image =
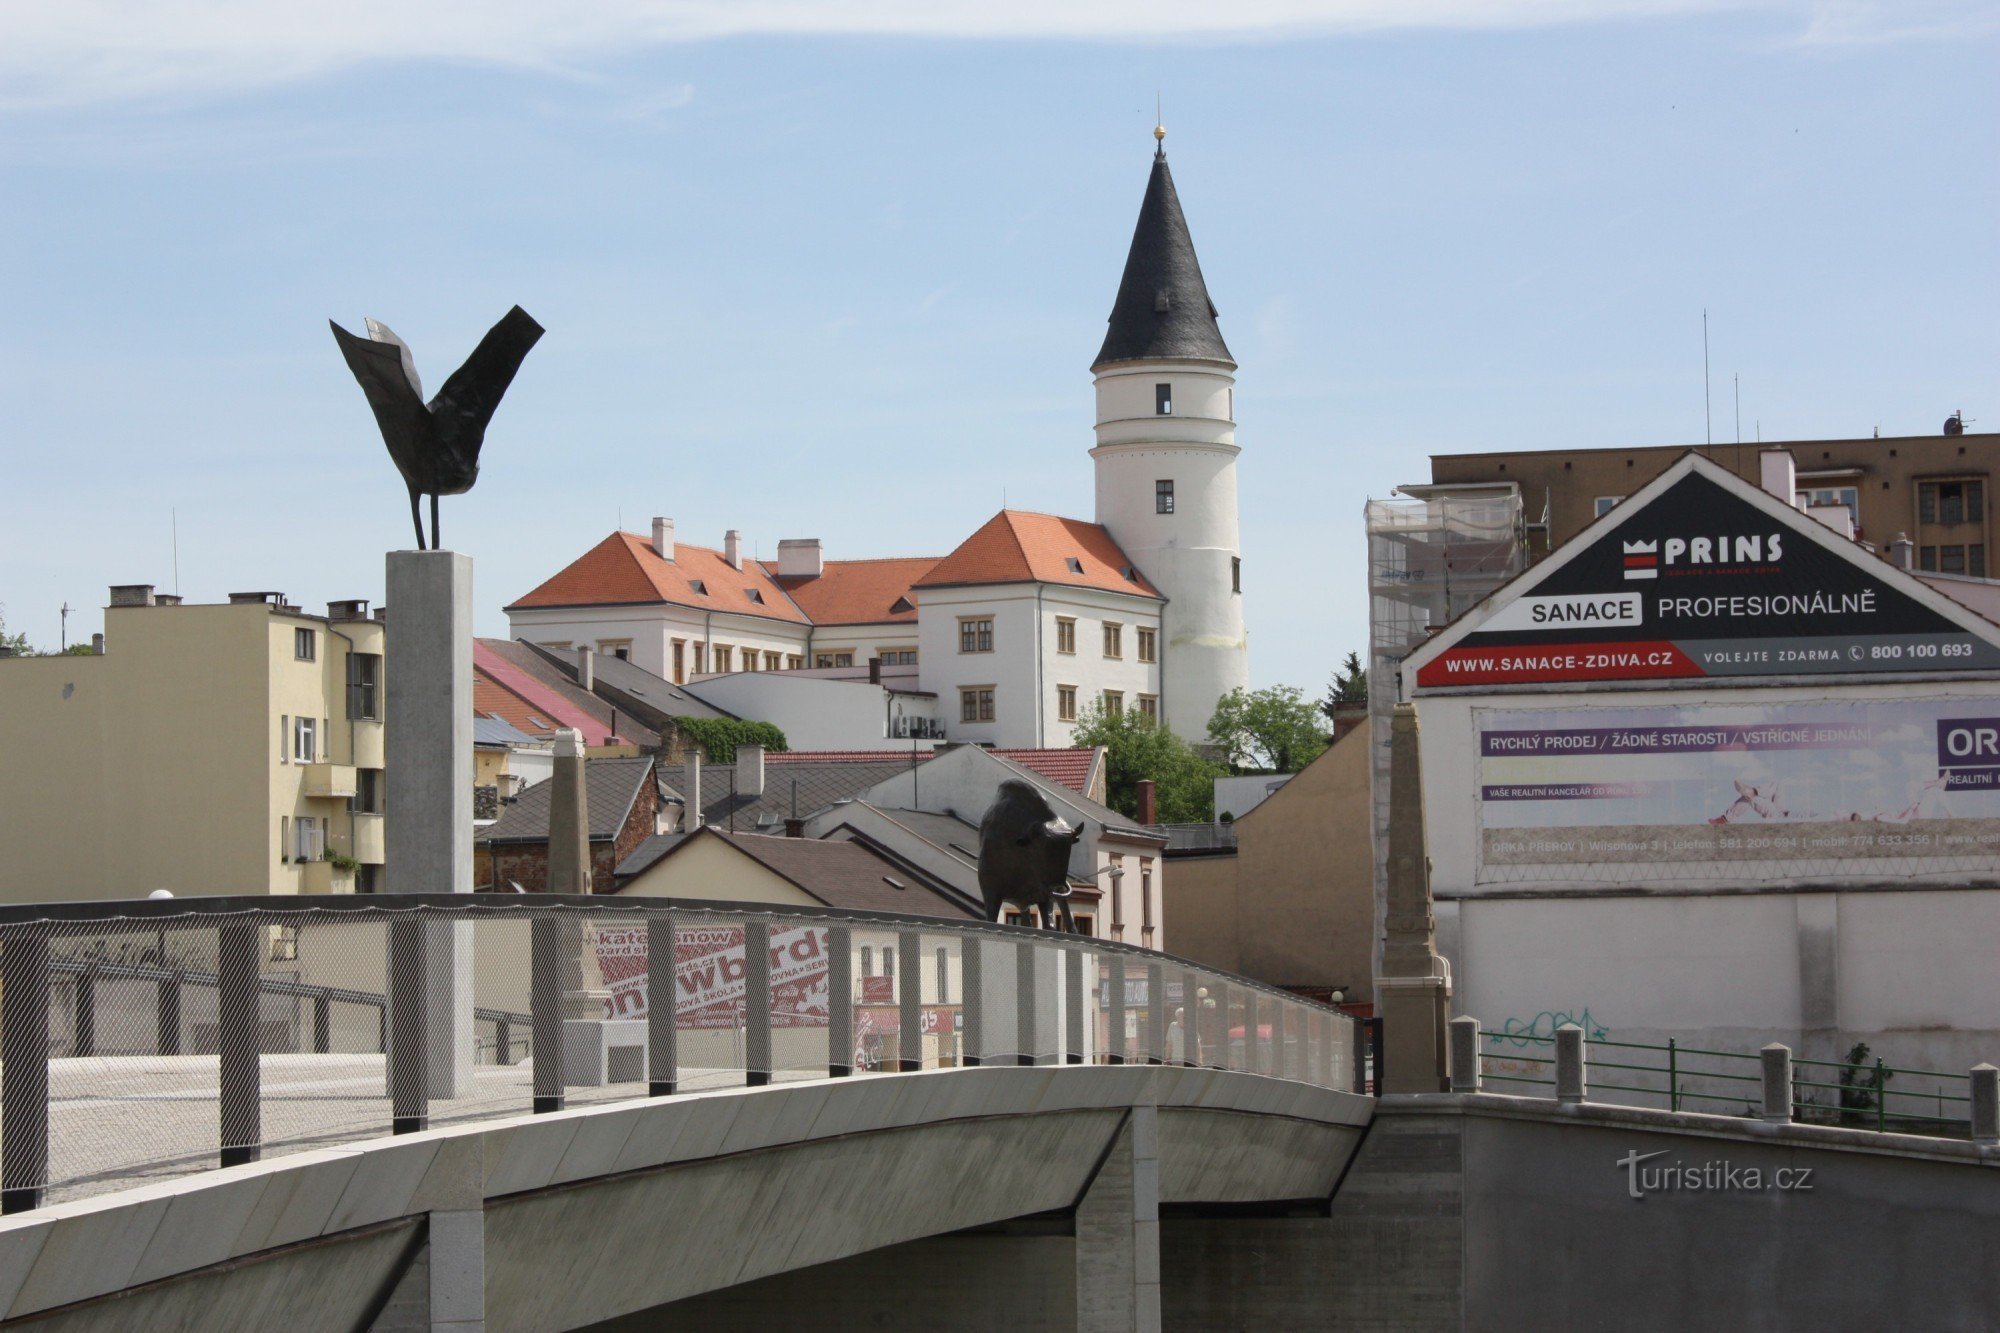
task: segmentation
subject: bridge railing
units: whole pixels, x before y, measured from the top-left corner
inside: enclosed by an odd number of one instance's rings
[[[0,1208],[13,1212],[187,1172],[448,1123],[712,1088],[982,1064],[1153,1063],[1205,1065],[1358,1092],[1366,1056],[1353,1019],[1328,1006],[1168,955],[1096,938],[897,912],[843,912],[786,905],[535,895],[383,895],[305,899],[225,898],[0,907]]]

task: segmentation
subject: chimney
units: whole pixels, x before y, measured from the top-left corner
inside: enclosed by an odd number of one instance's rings
[[[180,606],[184,600],[179,594],[171,594],[155,593],[152,603],[157,606],[170,607]]]
[[[231,605],[254,604],[264,604],[282,607],[286,604],[283,592],[271,591],[246,591],[228,593],[228,600]]]
[[[800,818],[785,818],[784,823],[784,836],[788,838],[804,838],[804,820]]]
[[[1767,449],[1760,452],[1760,486],[1788,506],[1796,507],[1796,463],[1788,449]]]
[[[691,833],[699,828],[703,822],[702,781],[703,758],[699,748],[690,748],[684,762],[683,797],[686,804],[682,831]]]
[[[877,685],[881,683],[883,660],[879,655],[868,658],[869,683]]]
[[[111,585],[109,591],[110,598],[109,605],[113,607],[142,606],[152,606],[155,602],[153,585]]]
[[[368,601],[364,599],[349,599],[328,602],[327,618],[332,621],[364,620],[368,618]]]
[[[105,636],[101,633],[94,633],[91,638],[91,650],[93,655],[102,656],[105,652]]]
[[[673,519],[666,517],[654,517],[652,521],[652,549],[663,559],[672,563],[675,559],[675,525]]]
[[[738,745],[736,752],[736,790],[738,794],[754,798],[761,797],[765,789],[765,748],[757,745]]]
[[[724,558],[731,567],[740,570],[742,566],[740,533],[736,529],[726,530],[724,537]]]
[[[1135,792],[1137,803],[1137,820],[1141,825],[1151,826],[1157,823],[1156,785],[1154,781],[1149,779],[1140,779],[1135,784]]]
[[[822,541],[817,538],[805,539],[783,539],[778,544],[778,574],[782,577],[818,578],[823,574]]]
[[[578,647],[577,684],[586,691],[594,691],[595,676],[594,667],[594,649],[588,645]]]
[[[1899,532],[1894,540],[1889,543],[1890,560],[1899,569],[1908,570],[1912,568],[1913,560],[1914,543],[1908,538],[1906,533]]]

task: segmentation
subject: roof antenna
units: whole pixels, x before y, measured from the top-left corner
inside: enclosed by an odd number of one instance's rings
[[[1703,316],[1704,367],[1704,402],[1706,443],[1712,446],[1712,416],[1710,408],[1708,313],[1704,307]]]

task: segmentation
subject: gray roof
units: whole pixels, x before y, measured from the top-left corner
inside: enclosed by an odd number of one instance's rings
[[[652,835],[645,840],[614,868],[614,876],[620,881],[640,874],[689,835],[681,832]]]
[[[585,760],[585,791],[590,840],[613,840],[631,814],[644,782],[654,777],[657,763],[650,756]],[[554,782],[552,778],[524,789],[495,823],[477,831],[476,838],[489,843],[542,842],[549,838],[549,818]]]
[[[881,814],[939,848],[955,851],[976,861],[979,854],[979,834],[977,826],[956,815],[935,813],[908,809],[879,809]]]
[[[1103,827],[1107,833],[1163,840],[1168,836],[1162,827],[1144,825],[1057,782],[1010,758],[988,751],[989,757],[1015,771],[1016,775],[1043,791],[1053,801],[1066,803]]]
[[[540,650],[525,642],[500,639],[480,638],[478,644],[508,664],[524,672],[574,708],[584,713],[623,739],[643,749],[654,749],[661,741],[658,730],[641,715],[625,711],[578,686],[572,677]]]
[[[1105,339],[1092,367],[1114,361],[1154,358],[1219,360],[1235,365],[1220,331],[1162,149],[1156,154]]]
[[[683,717],[706,718],[731,718],[735,715],[696,698],[675,684],[633,663],[605,653],[593,653],[593,671],[596,695],[657,730],[663,719]],[[555,649],[519,640],[519,646],[535,654],[574,683],[578,675],[580,655],[576,650]]]
[[[908,760],[873,761],[773,762],[774,755],[765,757],[765,789],[760,797],[733,791],[735,769],[729,764],[705,764],[702,773],[703,820],[721,830],[742,832],[781,831],[786,817],[807,818],[839,800],[856,798],[880,782],[910,769]],[[661,777],[677,793],[688,792],[685,766],[662,764]]]
[[[547,743],[519,729],[499,718],[474,715],[473,724],[475,745],[542,745]]]

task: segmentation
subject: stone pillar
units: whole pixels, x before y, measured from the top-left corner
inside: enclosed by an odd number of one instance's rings
[[[590,894],[592,889],[584,746],[580,731],[564,727],[555,733],[547,870],[547,892],[566,894]]]
[[[1159,1232],[1158,1115],[1154,1105],[1134,1106],[1104,1162],[1078,1204],[1075,1222],[1075,1273],[1078,1333],[1157,1333],[1161,1326]]]
[[[1482,1086],[1482,1068],[1478,1021],[1475,1017],[1461,1016],[1450,1021],[1450,1087],[1453,1092],[1479,1092]]]
[[[446,551],[395,551],[387,556],[386,582],[389,616],[386,638],[385,759],[385,888],[396,893],[471,893],[473,886],[472,561],[463,554]],[[451,1099],[470,1091],[474,1045],[472,926],[429,922],[426,944],[426,1013],[432,1026],[427,1042],[427,1097]]]
[[[1583,1029],[1572,1023],[1560,1026],[1555,1030],[1553,1047],[1555,1095],[1558,1101],[1567,1105],[1587,1101],[1587,1057]]]
[[[1761,1090],[1760,1119],[1772,1123],[1789,1123],[1792,1119],[1792,1052],[1786,1045],[1773,1042],[1760,1049]]]
[[[1974,1142],[1984,1147],[2000,1146],[2000,1069],[1989,1063],[1982,1063],[1970,1069],[1970,1110],[1971,1136]]]
[[[1435,922],[1430,885],[1419,762],[1419,733],[1415,706],[1404,702],[1396,706],[1392,726],[1387,900],[1382,974],[1377,982],[1383,1020],[1384,1057],[1377,1091],[1389,1093],[1426,1093],[1446,1090],[1448,1065],[1447,1032],[1450,992],[1448,967],[1435,951]]]

